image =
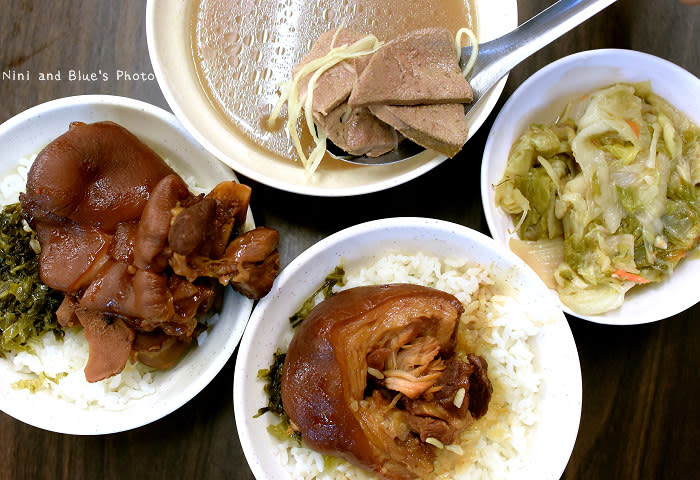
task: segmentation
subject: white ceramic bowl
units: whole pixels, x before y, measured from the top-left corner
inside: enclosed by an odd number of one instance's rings
[[[147,36],[150,58],[159,84],[170,107],[190,133],[211,153],[238,172],[259,182],[286,191],[319,196],[347,196],[377,191],[404,183],[428,171],[444,161],[447,157],[433,152],[425,152],[413,159],[388,166],[374,167],[350,166],[339,161],[324,162],[310,181],[305,180],[300,163],[278,158],[250,146],[250,142],[240,133],[229,125],[211,103],[200,85],[195,69],[190,41],[190,31],[194,8],[200,3],[193,0],[149,0],[147,6]],[[487,41],[498,37],[517,27],[517,0],[476,0],[478,33],[481,41]],[[482,125],[494,107],[505,85],[505,78],[488,92],[488,97],[475,112],[470,130],[470,137]]]
[[[111,411],[97,407],[84,409],[66,401],[43,393],[31,394],[25,389],[14,389],[11,385],[15,377],[6,360],[0,359],[0,409],[19,420],[43,429],[62,433],[79,434],[105,434],[136,428],[161,418],[189,401],[209,383],[229,359],[239,341],[252,309],[253,302],[228,288],[219,321],[211,328],[204,345],[192,348],[173,369],[158,372],[154,380],[155,393],[142,399],[132,400],[123,411]],[[71,121],[91,122],[110,120],[120,124],[135,133],[138,137],[171,163],[183,176],[192,175],[201,187],[211,188],[222,180],[235,179],[233,172],[210,155],[185,131],[172,114],[146,103],[125,98],[110,96],[81,96],[60,99],[36,106],[8,120],[0,126],[0,177],[16,171],[16,163],[19,159],[40,151],[46,144],[67,130]],[[249,209],[248,228],[254,226]]]
[[[517,290],[519,304],[551,320],[533,339],[536,361],[543,376],[539,399],[542,417],[532,431],[530,456],[523,459],[523,468],[519,473],[523,478],[558,479],[565,468],[576,439],[581,409],[581,373],[574,339],[562,312],[557,306],[554,296],[534,273],[518,258],[484,235],[462,226],[438,220],[421,218],[395,218],[374,221],[351,227],[326,238],[311,247],[290,263],[281,273],[271,293],[256,306],[240,344],[235,371],[233,396],[237,429],[245,455],[257,480],[283,480],[292,478],[282,468],[275,454],[275,441],[266,430],[268,425],[279,423],[277,417],[270,413],[254,418],[259,408],[267,404],[263,381],[257,378],[257,372],[271,365],[273,352],[279,347],[285,352],[291,333],[289,318],[340,262],[347,268],[374,260],[388,252],[415,253],[420,252],[445,258],[468,259],[483,266]]]
[[[636,51],[613,49],[604,49],[577,53],[554,62],[534,74],[515,91],[504,106],[493,125],[486,144],[482,162],[481,181],[482,201],[487,222],[493,238],[506,249],[514,227],[511,217],[495,206],[493,186],[502,179],[509,153],[513,144],[531,123],[552,123],[563,110],[569,100],[617,82],[650,81],[653,91],[663,97],[700,126],[700,80],[682,68],[663,59]],[[700,291],[695,284],[700,266],[700,258],[685,258],[669,278],[660,283],[631,289],[620,308],[600,315],[581,315],[561,305],[566,312],[581,318],[602,324],[628,325],[652,322],[672,316],[685,310],[700,301]]]

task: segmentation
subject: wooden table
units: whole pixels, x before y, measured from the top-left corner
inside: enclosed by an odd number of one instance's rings
[[[677,316],[651,325],[624,327],[601,326],[569,317],[579,352],[583,375],[583,408],[578,439],[563,479],[697,478],[700,465],[700,380],[700,305]],[[391,190],[358,197],[321,200],[279,191],[242,178],[254,188],[252,203],[256,222],[281,231],[281,254],[284,265],[320,238],[359,222],[391,216],[428,216],[456,222],[487,233],[479,192],[479,165],[488,130],[504,100],[530,75],[553,60],[578,51],[610,47],[634,49],[663,57],[700,76],[700,7],[686,6],[674,0],[622,0],[531,58],[512,72],[498,108],[459,156],[419,178]],[[0,122],[41,102],[66,96],[93,93],[124,95],[168,108],[156,82],[116,80],[116,71],[152,73],[145,35],[145,2],[134,0],[3,0],[0,10],[0,72],[32,72],[30,81],[0,79]],[[186,405],[160,421],[125,433],[92,437],[61,435],[30,427],[0,412],[0,479],[51,478],[86,479],[111,478],[216,478],[253,479],[237,438],[232,405],[232,382],[235,354],[211,384]],[[518,0],[521,22],[549,5],[554,0]],[[67,81],[67,69],[109,73],[109,81]],[[62,81],[38,81],[35,73],[64,71]],[[309,211],[323,212],[311,217]]]

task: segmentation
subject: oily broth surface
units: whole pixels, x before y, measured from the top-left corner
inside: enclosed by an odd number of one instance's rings
[[[270,131],[264,127],[264,119],[278,100],[280,84],[289,80],[293,66],[305,56],[312,44],[323,32],[341,25],[360,32],[372,33],[382,40],[389,40],[407,31],[429,27],[444,27],[454,33],[460,28],[467,26],[475,30],[472,0],[199,0],[191,24],[191,41],[193,57],[202,87],[213,105],[230,123],[254,144],[282,157],[294,159],[296,155],[284,129]],[[302,137],[302,143],[310,151],[310,137],[308,133]]]

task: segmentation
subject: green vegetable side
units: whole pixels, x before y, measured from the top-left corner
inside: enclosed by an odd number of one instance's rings
[[[38,265],[38,257],[39,245],[32,231],[24,226],[20,205],[16,203],[4,207],[0,215],[0,355],[9,351],[24,350],[28,348],[26,344],[29,338],[51,331],[59,337],[63,337],[63,331],[55,319],[55,313],[63,298],[62,294],[44,285],[39,278]]]
[[[264,407],[260,408],[255,416],[255,418],[267,412],[272,412],[282,420],[277,424],[273,424],[268,427],[268,433],[281,440],[290,439],[301,443],[301,434],[290,426],[290,420],[284,409],[282,402],[281,384],[286,353],[279,349],[273,355],[272,363],[268,369],[258,370],[258,377],[265,382],[264,390],[268,398],[268,404]],[[345,272],[341,264],[327,276],[322,284],[310,297],[305,300],[299,310],[290,317],[290,324],[293,329],[299,326],[318,303],[333,295],[333,289],[336,285],[343,286],[345,282]]]
[[[618,84],[597,91],[571,102],[553,125],[531,125],[512,147],[503,179],[495,188],[496,204],[513,217],[518,239],[511,239],[511,248],[528,262],[549,286],[557,290],[563,303],[577,313],[598,314],[620,307],[627,291],[637,285],[661,281],[671,273],[679,261],[695,248],[700,238],[700,204],[698,190],[700,183],[700,129],[663,99],[652,92],[650,83]]]
[[[290,323],[293,329],[302,323],[305,318],[318,302],[318,297],[321,293],[324,300],[333,294],[333,289],[335,285],[344,286],[345,271],[340,264],[326,278],[323,283],[302,305],[299,310],[290,317]]]

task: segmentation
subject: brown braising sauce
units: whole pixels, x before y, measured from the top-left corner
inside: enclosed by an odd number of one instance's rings
[[[198,0],[191,22],[191,44],[193,57],[202,87],[211,102],[229,122],[254,144],[279,156],[292,159],[297,157],[283,127],[271,132],[264,121],[278,99],[279,85],[289,80],[293,66],[305,56],[314,41],[325,31],[342,25],[362,33],[372,33],[384,42],[411,30],[429,27],[443,27],[455,33],[464,26],[475,30],[473,0]],[[301,137],[305,149],[311,150],[311,137],[307,132]]]

